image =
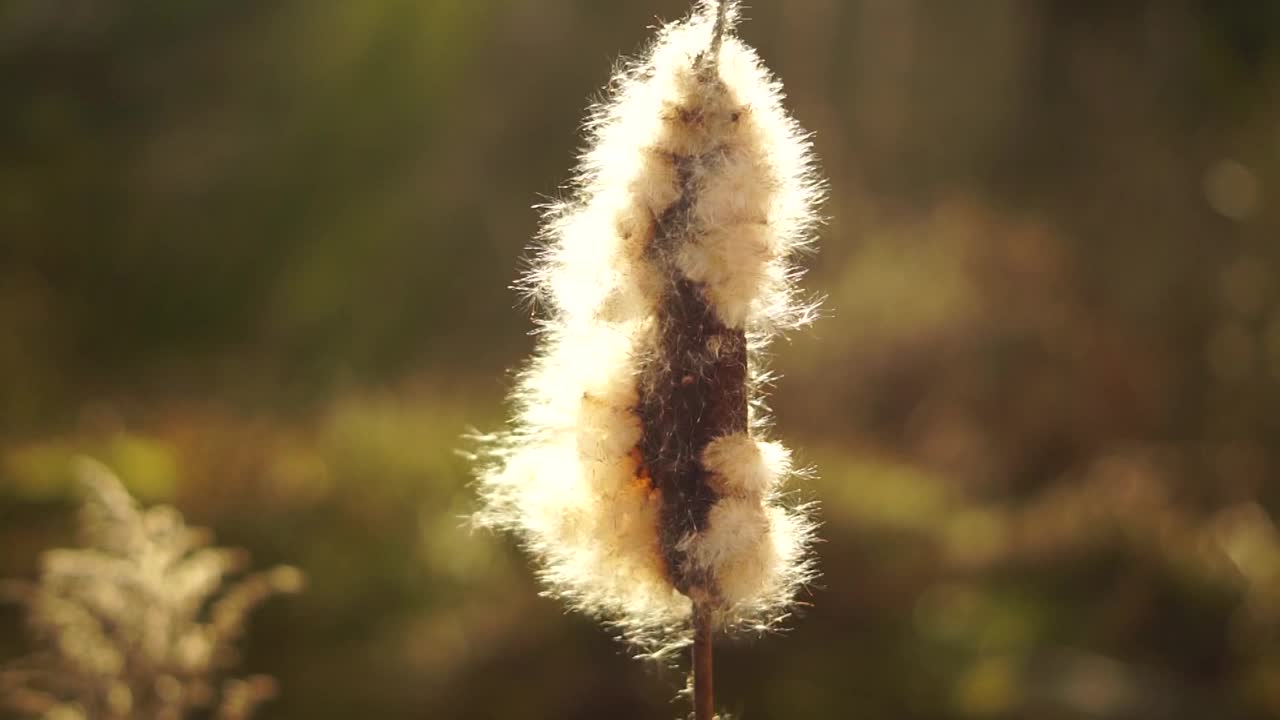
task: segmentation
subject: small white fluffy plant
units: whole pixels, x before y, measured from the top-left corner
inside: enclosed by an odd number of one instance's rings
[[[298,592],[303,579],[299,571],[286,565],[227,582],[246,562],[243,552],[211,546],[208,532],[188,526],[177,511],[170,506],[140,507],[107,467],[86,459],[79,462],[79,473],[89,492],[80,520],[84,547],[50,550],[42,555],[39,583],[0,583],[0,599],[11,598],[26,608],[28,624],[40,648],[35,654],[0,669],[0,708],[42,720],[181,720],[187,717],[212,717],[222,720],[247,720],[275,691],[274,680],[265,676],[229,678],[249,613],[272,594]]]
[[[549,593],[613,624],[645,654],[660,656],[695,640],[695,686],[700,680],[699,646],[715,630],[769,629],[786,615],[798,591],[815,574],[809,552],[814,526],[807,507],[789,503],[782,484],[793,473],[788,449],[765,438],[761,387],[768,379],[759,359],[772,336],[810,321],[814,306],[797,298],[794,255],[810,245],[821,191],[805,134],[783,109],[781,89],[752,50],[733,34],[737,3],[702,1],[689,18],[663,27],[647,53],[621,70],[587,122],[588,142],[569,199],[549,207],[544,220],[543,242],[524,287],[542,313],[538,350],[513,393],[517,411],[510,431],[489,438],[479,481],[486,507],[476,516],[480,524],[515,531],[538,561]]]

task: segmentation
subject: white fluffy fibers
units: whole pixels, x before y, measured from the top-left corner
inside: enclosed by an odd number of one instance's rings
[[[570,199],[551,207],[545,218],[542,249],[525,285],[545,310],[537,353],[519,380],[511,430],[490,438],[479,482],[486,507],[476,516],[480,524],[513,530],[537,560],[550,593],[621,628],[625,637],[649,652],[682,645],[694,602],[710,610],[721,629],[766,628],[784,616],[797,591],[814,573],[808,551],[813,530],[806,508],[785,504],[782,486],[792,472],[788,450],[761,437],[759,352],[774,333],[809,321],[813,306],[797,301],[792,256],[810,241],[821,193],[805,135],[783,109],[781,89],[752,50],[730,32],[737,15],[736,3],[703,2],[688,19],[664,27],[645,56],[621,71],[588,122],[588,142]]]

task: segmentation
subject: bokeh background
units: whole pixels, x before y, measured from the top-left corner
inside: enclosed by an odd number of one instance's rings
[[[794,115],[811,131],[831,188],[827,225],[805,286],[827,297],[825,319],[777,346],[776,431],[819,474],[801,492],[822,504],[822,575],[786,636],[724,644],[718,657],[718,699],[741,718],[1280,718],[1280,3],[1212,0],[754,0],[742,32],[786,83]],[[310,575],[307,594],[273,601],[255,617],[242,670],[275,674],[284,690],[265,718],[656,718],[680,715],[681,673],[636,662],[598,626],[541,597],[524,558],[508,539],[468,531],[464,516],[475,508],[461,434],[502,424],[509,373],[531,349],[529,318],[510,289],[542,203],[568,176],[587,99],[606,83],[613,58],[639,48],[658,21],[683,15],[685,0],[371,0],[321,3],[308,0],[0,0],[0,577],[34,577],[40,550],[72,542],[77,497],[68,458],[86,452],[111,465],[146,502],[172,502],[227,544],[250,548],[259,564],[293,562]],[[24,652],[20,612],[0,607],[0,661]]]

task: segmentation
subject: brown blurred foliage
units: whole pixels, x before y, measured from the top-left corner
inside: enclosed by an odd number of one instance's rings
[[[742,718],[1268,718],[1280,707],[1280,195],[1280,6],[1259,1],[756,0],[741,31],[786,83],[794,115],[812,131],[831,188],[830,219],[805,284],[826,297],[827,319],[776,348],[778,433],[819,471],[802,493],[823,503],[822,579],[785,637],[729,644],[719,660],[719,697]],[[586,98],[606,83],[611,59],[640,45],[656,20],[683,14],[685,2],[386,0],[356,3],[212,1],[0,0],[0,478],[0,577],[34,577],[37,554],[70,538],[74,504],[68,458],[86,452],[114,467],[142,499],[171,502],[226,543],[305,569],[308,593],[260,612],[249,631],[243,670],[278,677],[282,692],[265,717],[674,717],[679,675],[633,662],[595,625],[541,598],[520,553],[502,539],[469,533],[462,517],[474,508],[460,434],[500,423],[507,373],[530,349],[528,316],[508,289],[537,222],[534,205],[567,177]],[[0,660],[21,655],[20,613],[0,607]]]

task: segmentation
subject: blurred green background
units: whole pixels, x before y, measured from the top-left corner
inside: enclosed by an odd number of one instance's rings
[[[819,472],[802,496],[822,502],[821,578],[786,636],[726,643],[717,658],[719,703],[742,718],[1266,718],[1280,715],[1280,188],[1280,3],[1238,1],[754,0],[741,33],[785,81],[794,115],[811,131],[832,191],[819,254],[808,259],[807,289],[828,296],[825,320],[777,345],[777,433]],[[40,549],[71,542],[76,497],[67,458],[84,451],[110,464],[144,500],[172,502],[227,544],[249,547],[259,564],[294,562],[311,577],[307,594],[274,601],[256,616],[242,669],[277,675],[284,689],[266,718],[660,718],[681,715],[680,674],[634,661],[598,625],[540,597],[527,563],[508,539],[468,531],[463,517],[475,507],[460,434],[501,426],[510,372],[531,349],[529,318],[509,288],[538,219],[532,209],[567,179],[587,98],[604,86],[614,57],[640,47],[657,21],[683,15],[685,0],[363,0],[0,0],[0,577],[33,577]],[[24,648],[19,612],[0,607],[0,661]]]

